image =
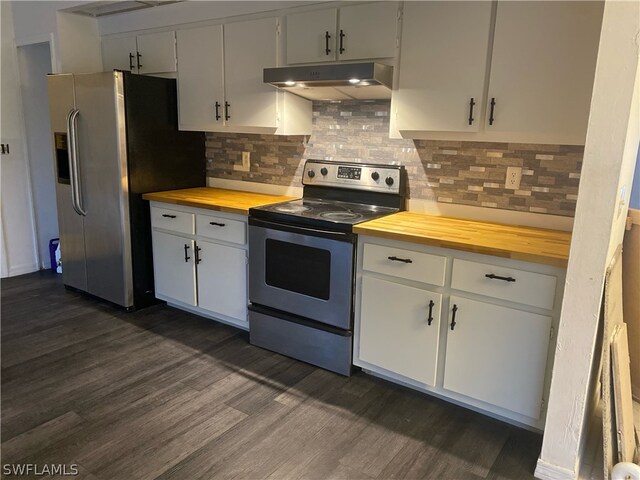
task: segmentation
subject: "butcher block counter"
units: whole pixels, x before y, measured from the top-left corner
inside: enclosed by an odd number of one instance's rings
[[[569,232],[451,218],[412,212],[401,212],[359,224],[354,227],[354,233],[460,250],[562,267],[566,267],[569,255],[571,236]]]
[[[142,198],[151,201],[186,206],[195,207],[236,214],[247,215],[250,208],[292,200],[296,197],[272,195],[208,187],[194,188],[150,193],[144,194]]]

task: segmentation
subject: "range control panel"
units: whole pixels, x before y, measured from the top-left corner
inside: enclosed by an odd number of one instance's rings
[[[302,184],[308,185],[334,187],[359,190],[366,190],[398,194],[401,188],[403,167],[399,165],[394,165],[338,162],[317,160],[307,160],[304,166]]]

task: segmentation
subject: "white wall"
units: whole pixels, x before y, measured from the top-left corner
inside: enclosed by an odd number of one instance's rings
[[[58,229],[55,186],[54,164],[51,141],[51,132],[49,116],[46,75],[51,72],[51,60],[48,42],[18,48],[18,60],[28,148],[30,172],[33,192],[37,239],[39,248],[41,268],[50,268],[49,260],[48,243],[50,239],[58,237]]]
[[[639,63],[640,3],[606,0],[588,129],[561,317],[556,349],[544,439],[536,473],[539,478],[576,478],[585,435],[589,404],[592,394],[591,366],[601,353],[594,350],[598,327],[605,271],[616,248],[621,242],[640,132]],[[622,200],[620,194],[622,186],[626,186]]]
[[[101,41],[98,31],[98,24],[95,18],[69,13],[57,12],[57,30],[58,52],[60,67],[60,73],[89,73],[102,71]]]
[[[3,253],[6,264],[2,274],[11,276],[38,270],[37,254],[30,182],[24,130],[16,51],[13,38],[13,27],[11,10],[12,4],[8,2],[0,2],[1,34],[1,47],[2,69],[0,69],[0,89],[1,93],[0,118],[1,142],[10,144],[10,154],[0,156],[0,177],[1,219],[4,244]]]

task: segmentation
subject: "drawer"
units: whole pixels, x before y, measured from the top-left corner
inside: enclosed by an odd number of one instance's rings
[[[186,234],[194,234],[194,215],[195,214],[152,206],[151,209],[151,223],[153,228],[158,228]]]
[[[551,310],[554,303],[557,278],[554,276],[486,264],[458,259],[454,259],[452,278],[452,288],[458,290],[469,292]]]
[[[196,231],[198,236],[244,245],[246,242],[246,222],[210,215],[196,214]]]
[[[369,271],[443,287],[445,281],[446,257],[416,251],[373,244],[364,244],[363,269]]]

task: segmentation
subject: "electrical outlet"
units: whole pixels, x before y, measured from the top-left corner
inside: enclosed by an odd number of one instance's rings
[[[234,165],[234,170],[239,171],[243,171],[247,172],[250,171],[250,152],[248,151],[243,151],[242,154],[242,165]]]
[[[511,189],[516,190],[520,188],[521,179],[522,175],[522,168],[520,167],[511,166],[507,168],[505,184],[505,189]]]

